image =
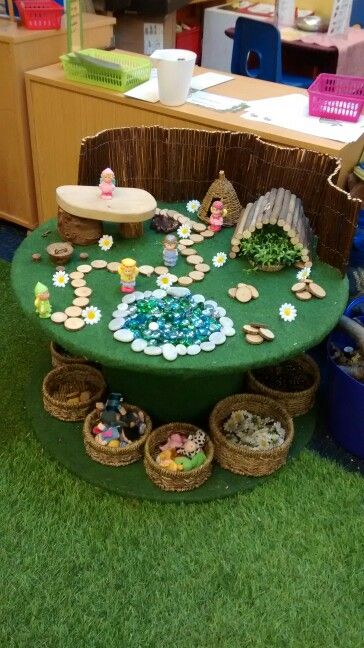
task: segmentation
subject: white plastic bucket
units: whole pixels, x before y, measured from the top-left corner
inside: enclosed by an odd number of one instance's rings
[[[150,57],[157,68],[159,99],[162,104],[170,106],[178,106],[184,104],[187,98],[189,91],[197,54],[189,50],[173,49],[166,49],[164,50],[156,50]]]

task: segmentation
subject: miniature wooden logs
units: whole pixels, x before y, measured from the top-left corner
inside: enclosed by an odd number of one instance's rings
[[[312,246],[313,234],[308,219],[304,213],[301,200],[294,194],[282,187],[272,189],[253,203],[249,203],[242,211],[231,240],[230,258],[235,258],[239,252],[242,239],[249,239],[254,232],[269,224],[281,227],[291,241],[300,251],[300,257],[303,262],[309,261]]]

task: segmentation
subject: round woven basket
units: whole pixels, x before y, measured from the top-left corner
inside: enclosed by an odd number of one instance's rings
[[[69,354],[62,347],[56,343],[52,341],[50,344],[51,358],[52,366],[55,367],[66,365],[75,364],[92,364],[86,358],[82,357],[73,356]]]
[[[100,413],[96,410],[92,411],[85,419],[83,429],[83,436],[85,448],[88,455],[95,461],[102,464],[110,466],[124,466],[135,462],[142,458],[144,445],[148,436],[152,430],[152,422],[149,416],[139,407],[125,403],[122,404],[127,410],[136,412],[143,411],[145,417],[146,429],[142,437],[124,448],[114,448],[107,446],[103,446],[96,442],[94,434],[92,432],[93,427],[100,421]]]
[[[106,383],[100,371],[86,364],[70,364],[57,367],[49,372],[44,379],[42,387],[43,402],[45,410],[54,417],[66,421],[74,421],[83,420],[86,416],[95,406],[96,402],[101,401],[106,389]],[[66,398],[73,392],[81,392],[88,391],[92,394],[89,399],[76,405],[67,403]]]
[[[268,475],[276,471],[285,463],[289,449],[293,439],[294,429],[292,419],[280,404],[261,395],[249,394],[238,394],[225,398],[214,407],[209,420],[210,430],[215,449],[215,458],[222,467],[234,473],[249,476],[261,476]],[[286,437],[282,445],[272,449],[262,450],[256,450],[247,446],[239,446],[229,441],[226,437],[223,429],[223,425],[233,411],[244,409],[260,416],[269,416],[280,422],[286,431]]]
[[[185,491],[192,490],[199,487],[207,480],[211,473],[212,469],[212,461],[214,453],[213,444],[208,436],[204,449],[206,456],[206,460],[202,466],[189,471],[173,472],[162,467],[156,462],[156,457],[159,451],[159,446],[167,441],[168,437],[174,433],[178,433],[188,435],[197,431],[199,428],[191,424],[173,422],[155,429],[148,437],[145,445],[144,462],[145,469],[148,476],[159,488],[168,491]]]
[[[302,354],[289,361],[293,363],[297,366],[297,372],[303,372],[309,376],[311,380],[311,386],[304,390],[288,392],[269,387],[256,377],[253,372],[248,372],[248,384],[249,390],[255,393],[262,394],[279,402],[291,416],[299,416],[305,414],[314,406],[316,394],[320,381],[320,373],[319,368],[315,361],[308,355]]]

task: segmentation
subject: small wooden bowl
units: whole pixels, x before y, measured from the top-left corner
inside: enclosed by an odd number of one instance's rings
[[[46,249],[49,256],[52,261],[57,265],[62,265],[66,264],[69,260],[73,253],[73,246],[68,242],[59,242],[57,243],[52,243],[48,245]]]

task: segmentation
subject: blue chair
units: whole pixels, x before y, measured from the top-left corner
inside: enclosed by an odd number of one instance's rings
[[[301,88],[308,88],[314,79],[299,76],[284,74],[282,72],[281,47],[281,38],[278,29],[270,23],[265,22],[243,17],[239,17],[236,22],[232,56],[231,65],[231,71],[232,73],[264,80],[281,83]],[[253,57],[258,63],[258,67],[253,68],[249,67],[249,60]]]

